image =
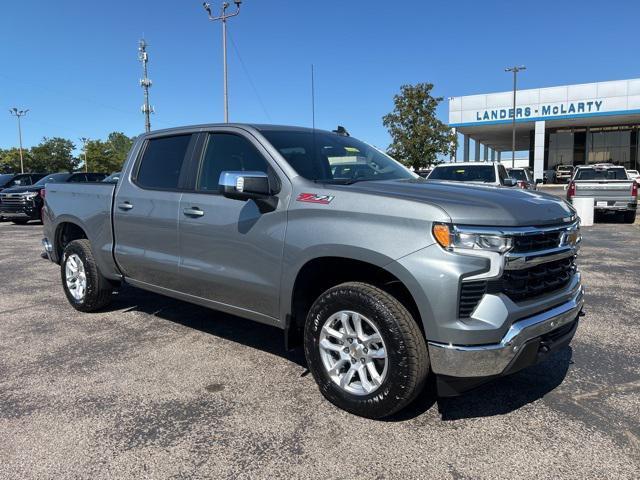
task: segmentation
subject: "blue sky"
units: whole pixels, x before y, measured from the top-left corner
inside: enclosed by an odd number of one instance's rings
[[[323,128],[345,125],[353,135],[385,148],[390,140],[380,118],[393,108],[392,97],[403,83],[434,82],[436,94],[446,97],[511,89],[511,77],[503,71],[506,65],[525,64],[528,69],[519,78],[519,86],[526,88],[640,77],[636,20],[640,17],[640,2],[622,1],[434,1],[244,0],[241,14],[229,22],[230,121],[311,125],[310,90],[310,63],[316,66],[316,126]],[[78,137],[102,138],[115,129],[134,136],[143,130],[142,91],[138,84],[142,69],[137,59],[137,41],[144,35],[150,45],[151,102],[157,110],[151,121],[154,128],[222,121],[221,24],[208,22],[199,0],[156,0],[93,2],[74,0],[46,1],[3,1],[0,23],[0,148],[17,145],[16,121],[7,111],[12,106],[31,109],[23,123],[25,146],[37,144],[43,136],[64,136],[77,142]],[[440,108],[439,117],[446,121],[446,101]],[[212,1],[216,9],[222,2]]]

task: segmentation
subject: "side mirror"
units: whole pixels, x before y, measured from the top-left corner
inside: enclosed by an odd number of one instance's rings
[[[251,171],[223,171],[220,176],[219,183],[220,191],[225,197],[242,200],[252,199],[266,197],[271,195],[268,176],[265,172]]]
[[[513,178],[509,177],[507,177],[502,181],[503,186],[511,187],[515,187],[517,184],[517,180]]]
[[[219,180],[219,185],[220,191],[225,197],[240,200],[253,200],[257,205],[261,213],[266,213],[276,210],[278,203],[278,197],[274,195],[275,192],[271,188],[268,175],[264,172],[254,171],[222,171]]]
[[[535,184],[538,185],[543,183],[543,179],[542,179],[539,178],[535,180]]]

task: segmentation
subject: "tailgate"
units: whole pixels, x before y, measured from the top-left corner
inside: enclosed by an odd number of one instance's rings
[[[628,180],[603,180],[599,181],[575,181],[575,196],[582,197],[589,197],[615,200],[618,199],[631,199],[632,195],[632,188],[633,182]]]

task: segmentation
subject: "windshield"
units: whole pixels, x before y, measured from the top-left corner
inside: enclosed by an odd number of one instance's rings
[[[0,177],[0,186],[5,186],[6,183],[13,178],[14,175],[12,174],[1,174]]]
[[[59,173],[57,174],[47,175],[34,184],[34,186],[44,186],[48,183],[55,182],[64,182],[69,178],[71,174],[67,173]]]
[[[432,171],[428,178],[430,180],[443,180],[467,182],[496,182],[495,171],[493,165],[469,165],[465,166],[461,165],[449,165],[447,166],[438,166]]]
[[[404,179],[415,178],[414,174],[390,157],[378,150],[354,138],[321,131],[295,131],[274,130],[261,132],[279,152],[296,172],[304,178],[315,181],[329,183],[342,183],[347,184],[362,181]]]
[[[624,168],[620,167],[621,168],[616,168],[598,169],[592,168],[578,169],[574,180],[627,180],[628,178]]]
[[[0,185],[4,188],[8,188],[16,186],[20,186],[24,184],[28,184],[30,182],[24,182],[28,175],[24,175],[7,174],[2,176],[0,180]]]
[[[527,173],[523,170],[519,170],[511,169],[513,170],[509,170],[509,177],[519,181],[526,181],[528,180],[526,174]]]

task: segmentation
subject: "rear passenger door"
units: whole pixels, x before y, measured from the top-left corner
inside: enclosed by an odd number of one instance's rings
[[[233,312],[240,308],[246,316],[248,311],[274,318],[279,317],[279,291],[286,220],[286,198],[290,189],[288,181],[271,160],[262,146],[249,135],[229,130],[203,134],[203,152],[195,168],[198,172],[194,182],[194,191],[183,195],[178,216],[179,220],[180,256],[180,275],[184,282],[183,287],[185,292],[215,303],[217,308]],[[220,194],[218,184],[221,171],[258,171],[268,173],[275,190],[279,190],[277,208],[273,211],[261,211],[253,200],[239,200],[227,198]],[[266,319],[254,315],[253,319]]]
[[[144,144],[132,169],[126,172],[118,184],[114,208],[115,256],[127,279],[151,285],[181,291],[178,275],[179,250],[178,245],[177,218],[185,179],[187,175],[188,159],[192,152],[195,137],[191,134],[150,137]]]

